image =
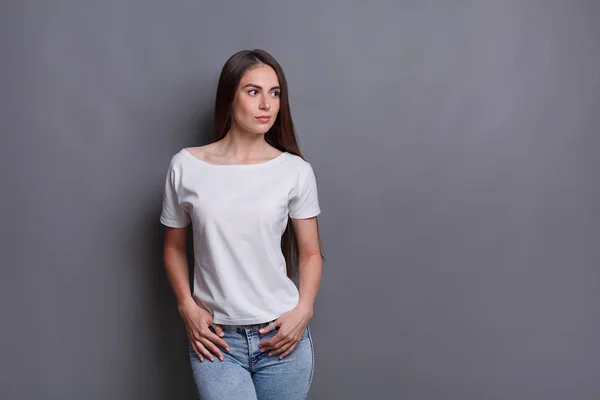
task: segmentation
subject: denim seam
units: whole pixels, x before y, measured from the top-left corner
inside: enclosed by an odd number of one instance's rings
[[[310,343],[311,353],[312,364],[311,367],[311,372],[309,378],[309,382],[307,386],[307,388],[304,399],[306,400],[308,397],[314,374],[315,359],[314,354],[314,349],[313,345],[312,336],[310,332],[310,329],[308,329],[308,338]]]
[[[191,371],[192,371],[192,377],[194,382],[194,386],[196,390],[197,396],[198,394],[198,399],[202,400],[202,395],[201,397],[200,392],[194,376],[194,371],[193,364],[190,357],[188,357],[189,362]],[[191,349],[194,353],[195,355],[195,351],[194,351],[192,346],[191,343],[188,343],[188,349],[192,348]]]
[[[251,374],[255,372],[254,369],[254,365],[255,361],[253,356],[250,353],[250,337],[248,337],[254,334],[251,330],[250,333],[245,329],[244,330],[244,336],[246,340],[246,344],[248,349],[248,363],[249,369],[248,369]]]

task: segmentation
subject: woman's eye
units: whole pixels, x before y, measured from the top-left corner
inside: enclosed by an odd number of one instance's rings
[[[247,94],[253,95],[258,91],[255,90],[251,90],[247,92],[249,93]]]
[[[280,96],[280,92],[273,92],[271,93],[275,96],[273,97],[279,97]]]

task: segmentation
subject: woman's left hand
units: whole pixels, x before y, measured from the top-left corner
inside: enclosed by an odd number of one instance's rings
[[[280,360],[292,352],[300,341],[307,326],[309,321],[312,317],[313,313],[312,309],[298,305],[293,309],[283,314],[277,319],[272,322],[278,331],[276,335],[269,339],[259,343],[260,352],[269,351],[268,355],[270,356],[282,353],[279,358]],[[271,331],[268,324],[259,330],[259,333],[264,334]]]

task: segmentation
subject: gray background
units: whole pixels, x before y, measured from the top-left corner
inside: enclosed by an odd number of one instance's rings
[[[187,362],[185,332],[161,263],[163,229],[158,220],[168,159],[182,147],[208,143],[213,100],[220,68],[229,56],[242,48],[265,48],[280,61],[289,79],[292,110],[301,148],[316,172],[320,190],[322,235],[328,259],[312,325],[317,364],[310,399],[600,399],[599,165],[600,97],[600,7],[597,1],[302,1],[204,2],[188,0],[19,1],[2,1],[0,23],[2,66],[0,167],[2,236],[0,399],[192,399],[196,396]]]

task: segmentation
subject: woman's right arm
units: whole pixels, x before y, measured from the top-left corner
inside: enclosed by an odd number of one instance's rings
[[[189,284],[189,273],[186,250],[187,227],[181,228],[166,227],[166,232],[163,253],[163,260],[169,282],[176,297],[179,312],[184,321],[191,344],[201,361],[205,357],[214,362],[214,358],[208,349],[218,356],[222,362],[223,356],[216,344],[229,351],[227,343],[216,334],[209,329],[212,323],[212,315],[207,310],[198,306],[192,297]],[[222,334],[222,329],[218,326],[214,328],[218,334]]]
[[[194,301],[192,297],[189,285],[189,273],[186,250],[187,227],[181,228],[175,228],[167,227],[163,252],[163,259],[168,279],[176,298],[179,311],[181,314],[182,308]]]

